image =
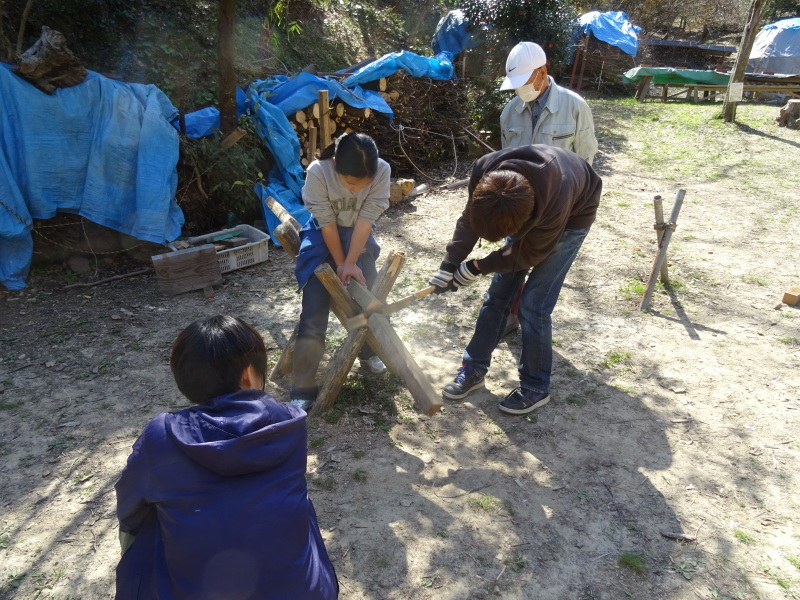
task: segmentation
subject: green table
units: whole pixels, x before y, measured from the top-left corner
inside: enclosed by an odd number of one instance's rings
[[[638,67],[623,73],[623,83],[639,83],[636,96],[641,103],[646,98],[650,85],[658,85],[662,86],[661,94],[662,100],[666,100],[669,86],[687,87],[687,98],[691,97],[695,102],[699,91],[715,93],[726,89],[730,76],[729,74],[706,70],[680,69],[665,67]]]

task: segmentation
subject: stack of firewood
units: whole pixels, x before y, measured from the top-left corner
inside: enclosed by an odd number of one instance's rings
[[[298,111],[288,119],[295,130],[300,143],[301,150],[300,157],[301,163],[305,168],[313,161],[319,151],[323,150],[326,143],[323,133],[326,124],[328,132],[331,141],[342,134],[361,130],[363,122],[371,118],[373,111],[369,108],[354,108],[335,98],[331,104],[323,109],[318,101],[304,110]]]
[[[388,161],[395,172],[412,172],[415,165],[423,165],[427,162],[453,158],[455,152],[462,151],[469,138],[465,130],[471,126],[465,87],[460,81],[436,81],[426,78],[416,78],[399,73],[387,79],[377,80],[363,86],[379,92],[395,113],[393,120],[389,121],[388,115],[365,108],[354,108],[336,99],[323,106],[318,102],[290,116],[289,120],[297,133],[301,149],[300,162],[305,167],[311,163],[318,152],[324,149],[326,136],[332,140],[339,135],[353,131],[365,133],[374,137],[382,158]]]

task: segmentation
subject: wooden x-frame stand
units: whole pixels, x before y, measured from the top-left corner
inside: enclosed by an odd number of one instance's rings
[[[439,411],[442,405],[441,399],[412,357],[385,315],[371,314],[367,320],[367,326],[351,331],[330,362],[316,402],[312,410],[312,417],[321,414],[331,409],[349,373],[362,346],[366,342],[392,372],[401,378],[412,395],[416,409],[430,416]],[[346,289],[331,267],[326,262],[315,269],[314,273],[331,295],[331,310],[343,324],[367,308],[384,302],[394,284],[405,261],[405,254],[391,251],[381,268],[371,290],[352,280]],[[271,197],[264,202],[282,222],[273,232],[288,254],[295,260],[300,246],[297,222]],[[276,381],[291,374],[298,323],[270,375],[270,381]]]

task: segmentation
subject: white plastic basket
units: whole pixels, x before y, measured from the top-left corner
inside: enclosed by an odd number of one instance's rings
[[[221,274],[234,270],[250,266],[266,261],[268,256],[269,235],[251,226],[242,224],[236,227],[186,239],[187,243],[194,245],[201,242],[205,243],[218,236],[236,232],[250,240],[250,243],[234,248],[218,251],[217,255]],[[167,245],[173,250],[177,250],[173,243]]]

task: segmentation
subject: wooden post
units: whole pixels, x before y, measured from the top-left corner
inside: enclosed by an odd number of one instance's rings
[[[270,195],[264,202],[282,222],[272,233],[290,257],[296,262],[296,257],[299,251],[300,243],[298,231],[300,227],[298,222],[276,201]],[[276,381],[285,375],[290,374],[293,362],[294,348],[299,327],[299,323],[294,329],[287,342],[279,358],[269,375],[270,381]]]
[[[310,162],[316,159],[317,149],[317,135],[318,131],[317,127],[313,126],[309,126],[308,131],[308,158]]]
[[[367,321],[368,341],[375,340],[370,346],[380,349],[379,356],[391,371],[402,378],[414,400],[414,405],[417,410],[428,415],[433,415],[441,409],[442,404],[441,395],[435,392],[431,384],[414,360],[402,341],[389,322],[386,316],[376,313],[369,316]],[[376,298],[363,286],[352,281],[348,289],[355,300],[364,309],[376,302]]]
[[[657,247],[661,246],[664,230],[666,225],[663,218],[663,201],[661,195],[656,195],[654,198],[654,203],[655,219],[654,228],[657,232]],[[663,285],[668,283],[668,264],[665,258],[660,271],[660,279]]]
[[[737,54],[734,68],[728,83],[728,90],[724,99],[723,112],[723,119],[726,123],[735,121],[736,111],[738,103],[741,99],[740,94],[737,90],[741,90],[750,54],[758,28],[762,7],[765,0],[753,0],[751,5],[748,19]]]
[[[317,399],[312,410],[312,416],[317,416],[331,409],[339,394],[353,364],[368,335],[367,328],[361,328],[350,333],[327,366],[327,372],[319,391]],[[374,283],[372,292],[379,300],[385,300],[394,284],[405,260],[405,255],[397,252],[391,252],[386,260]]]
[[[648,94],[653,78],[652,76],[644,76],[641,80],[637,89],[636,98],[639,102],[644,102],[644,101]]]
[[[282,223],[290,223],[295,230],[299,231],[302,227],[298,221],[292,217],[280,203],[271,196],[267,196],[264,202],[271,211]]]
[[[331,142],[328,96],[328,90],[319,90],[318,95],[319,111],[320,141],[322,149],[327,148]]]
[[[659,273],[666,257],[667,248],[671,239],[672,233],[676,227],[676,223],[682,204],[685,194],[685,190],[679,190],[671,213],[670,222],[666,225],[658,252],[653,265],[643,299],[640,305],[640,310],[647,310],[649,306]]]
[[[299,253],[300,243],[298,231],[289,223],[285,222],[276,227],[273,233],[289,256],[296,262],[297,253]]]

